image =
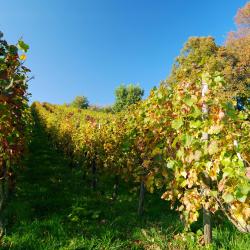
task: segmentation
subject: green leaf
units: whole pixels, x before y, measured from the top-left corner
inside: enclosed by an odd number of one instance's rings
[[[243,203],[246,201],[247,197],[248,196],[244,195],[236,199]]]
[[[192,113],[188,116],[195,118],[199,118],[197,117],[201,116],[201,114],[202,114],[200,109],[195,105],[193,105],[192,108]]]
[[[162,153],[162,149],[158,147],[155,147],[151,154],[151,157],[155,157],[155,156],[163,154]]]
[[[211,189],[210,194],[212,197],[217,197],[218,195],[218,191],[212,190]]]
[[[193,139],[193,137],[188,134],[184,134],[182,138],[183,138],[184,144],[185,147],[189,147],[192,143]]]
[[[193,95],[194,96],[188,96],[183,99],[183,102],[187,105],[191,107],[192,105],[193,107],[193,104],[197,102],[197,97]]]
[[[238,159],[237,163],[238,161],[238,166],[241,166],[239,167],[244,168],[245,167],[244,162],[243,160]]]
[[[233,201],[234,199],[233,195],[229,193],[225,193],[225,195],[224,193],[222,197],[226,203],[229,203]]]
[[[28,51],[29,47],[30,46],[25,43],[24,42],[23,40],[19,40],[18,43],[17,47],[19,47],[17,48],[25,52],[26,53]]]
[[[175,148],[176,148],[176,145],[179,140],[179,138],[180,137],[176,136],[172,144],[172,147]]]
[[[182,119],[176,119],[174,120],[173,120],[171,124],[172,128],[176,129],[177,131],[183,124],[183,123]]]
[[[223,82],[224,81],[223,77],[219,76],[216,76],[214,79],[215,82],[218,83]]]
[[[121,144],[122,151],[126,151],[126,152],[130,150],[130,146],[131,146],[129,142],[128,141],[124,141],[122,145]]]
[[[167,162],[167,167],[171,169],[174,167],[175,163],[175,162],[171,160]]]
[[[202,122],[199,120],[193,120],[191,121],[190,122],[190,128],[199,128],[201,126]]]
[[[250,191],[250,185],[248,184],[244,184],[240,186],[239,189],[242,194],[247,195],[248,195],[248,194]]]
[[[223,170],[223,176],[226,177],[227,176],[232,177],[234,175],[234,171],[233,168],[229,167],[225,167]]]
[[[226,157],[221,160],[221,164],[226,167],[230,166],[231,162],[231,158],[227,157]]]
[[[183,101],[186,105],[191,106],[193,105],[192,99],[189,97],[185,97],[183,100]]]
[[[226,113],[231,119],[236,120],[238,119],[237,115],[237,111],[235,110],[234,105],[230,102],[229,102],[225,105]]]
[[[187,187],[187,180],[185,180],[179,185],[184,188],[186,185]]]
[[[236,199],[243,203],[246,201],[247,197],[247,195],[242,193],[241,190],[237,190],[236,193]]]

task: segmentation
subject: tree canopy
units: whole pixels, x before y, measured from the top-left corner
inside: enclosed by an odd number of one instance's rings
[[[115,112],[118,112],[124,109],[125,109],[132,104],[134,104],[141,100],[144,94],[144,90],[138,85],[130,84],[126,86],[126,85],[121,84],[115,91],[115,103],[113,108]]]
[[[243,90],[241,94],[242,98],[249,98],[250,94],[249,85],[250,87],[250,29],[250,2],[248,2],[243,8],[239,9],[235,17],[235,21],[237,30],[229,33],[226,41],[226,45],[227,49],[234,53],[238,60],[236,66],[235,66],[238,77],[238,85],[243,85]]]
[[[245,7],[239,10],[236,16],[236,22],[238,29],[236,32],[230,32],[225,46],[217,46],[213,37],[191,37],[185,44],[180,54],[176,59],[169,77],[164,83],[170,85],[182,82],[201,82],[201,75],[205,72],[214,75],[217,71],[224,78],[225,84],[225,88],[222,93],[218,93],[221,98],[238,98],[245,99],[249,98],[250,71],[250,4],[248,3]]]
[[[89,107],[89,102],[87,98],[88,97],[82,96],[76,96],[74,100],[71,104],[72,107],[75,107],[81,109],[85,109]]]

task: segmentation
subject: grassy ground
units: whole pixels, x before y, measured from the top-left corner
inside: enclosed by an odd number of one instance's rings
[[[6,234],[1,244],[0,249],[31,250],[59,250],[101,249],[105,250],[122,249],[203,249],[198,243],[200,237],[195,234],[186,234],[184,240],[174,235],[183,231],[178,215],[169,209],[168,203],[159,199],[158,195],[146,195],[146,211],[142,218],[137,217],[137,192],[128,193],[128,184],[123,183],[119,191],[119,196],[115,202],[110,199],[112,191],[112,178],[103,176],[100,181],[96,192],[92,191],[88,181],[83,179],[83,175],[81,169],[70,169],[69,162],[51,147],[45,135],[41,129],[36,128],[30,148],[30,153],[25,162],[25,168],[21,170],[18,177],[16,194],[11,200],[6,210],[6,216],[8,223]],[[250,245],[250,236],[239,233],[226,223],[213,230],[214,243],[209,249],[238,249],[247,250]]]

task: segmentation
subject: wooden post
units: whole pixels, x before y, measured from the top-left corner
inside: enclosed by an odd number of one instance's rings
[[[204,241],[206,245],[211,243],[212,241],[212,233],[211,216],[211,212],[203,207],[203,217],[204,233]]]
[[[203,207],[203,222],[204,236],[204,240],[206,245],[211,243],[212,241],[212,231],[211,214],[208,208]],[[204,100],[202,104],[202,106],[203,120],[205,120],[207,118],[208,114],[208,106],[205,100]],[[208,91],[208,85],[203,79],[202,84],[202,98],[204,99]],[[202,140],[207,141],[208,141],[208,133],[203,132],[202,136]],[[209,176],[205,173],[206,182],[209,183],[210,181]]]
[[[142,216],[144,208],[144,204],[145,190],[144,178],[142,176],[140,187],[139,202],[138,211],[138,215],[141,216]]]

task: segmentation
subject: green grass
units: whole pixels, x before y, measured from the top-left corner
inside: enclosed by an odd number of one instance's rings
[[[84,179],[82,169],[70,169],[68,160],[63,158],[62,154],[54,150],[49,143],[42,129],[36,128],[34,132],[33,140],[30,146],[30,152],[25,162],[25,167],[19,170],[16,193],[9,202],[5,212],[5,216],[8,224],[5,235],[1,243],[0,249],[5,250],[9,249],[22,250],[59,250],[101,249],[105,250],[120,249],[151,249],[203,249],[198,243],[200,236],[193,233],[185,234],[184,239],[175,235],[184,231],[178,216],[175,212],[171,211],[167,202],[160,199],[160,194],[146,194],[145,212],[142,218],[137,217],[138,192],[128,192],[132,186],[123,182],[119,189],[119,194],[116,201],[112,201],[111,197],[113,181],[113,177],[103,176],[99,179],[97,191],[91,191],[89,179]],[[206,249],[232,249],[247,250],[250,245],[250,236],[239,233],[229,223],[224,223],[213,230],[214,241],[213,245]]]

